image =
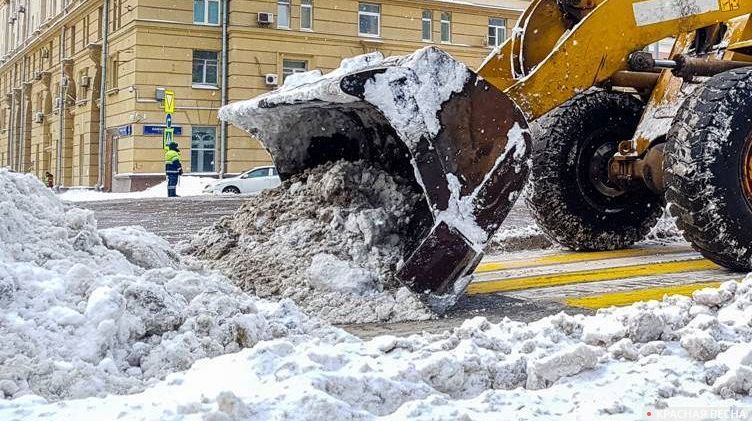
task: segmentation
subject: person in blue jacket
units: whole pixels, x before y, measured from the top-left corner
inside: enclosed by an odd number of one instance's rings
[[[165,153],[165,171],[168,183],[168,197],[177,197],[176,190],[179,178],[179,176],[183,174],[180,151],[176,142],[170,142],[167,146]]]

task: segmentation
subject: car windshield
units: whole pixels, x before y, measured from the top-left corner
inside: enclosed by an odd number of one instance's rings
[[[248,172],[243,175],[242,178],[258,178],[268,176],[268,168],[262,168],[258,169],[255,169]]]

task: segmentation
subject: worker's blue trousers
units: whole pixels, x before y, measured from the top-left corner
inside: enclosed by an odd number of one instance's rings
[[[168,197],[177,197],[176,190],[178,182],[179,176],[179,174],[167,174],[168,188],[167,186],[168,193]]]

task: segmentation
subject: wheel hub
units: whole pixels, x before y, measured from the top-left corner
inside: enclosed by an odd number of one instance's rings
[[[589,180],[593,187],[602,195],[608,197],[617,197],[625,193],[609,181],[608,174],[609,162],[616,152],[616,146],[612,143],[606,143],[597,148],[590,159],[588,171]]]

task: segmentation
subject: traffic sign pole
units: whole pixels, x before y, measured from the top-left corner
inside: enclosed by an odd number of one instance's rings
[[[164,102],[165,122],[165,128],[163,132],[163,147],[166,151],[170,143],[174,141],[174,129],[172,126],[172,115],[175,110],[175,95],[174,91],[170,90],[165,90]]]

